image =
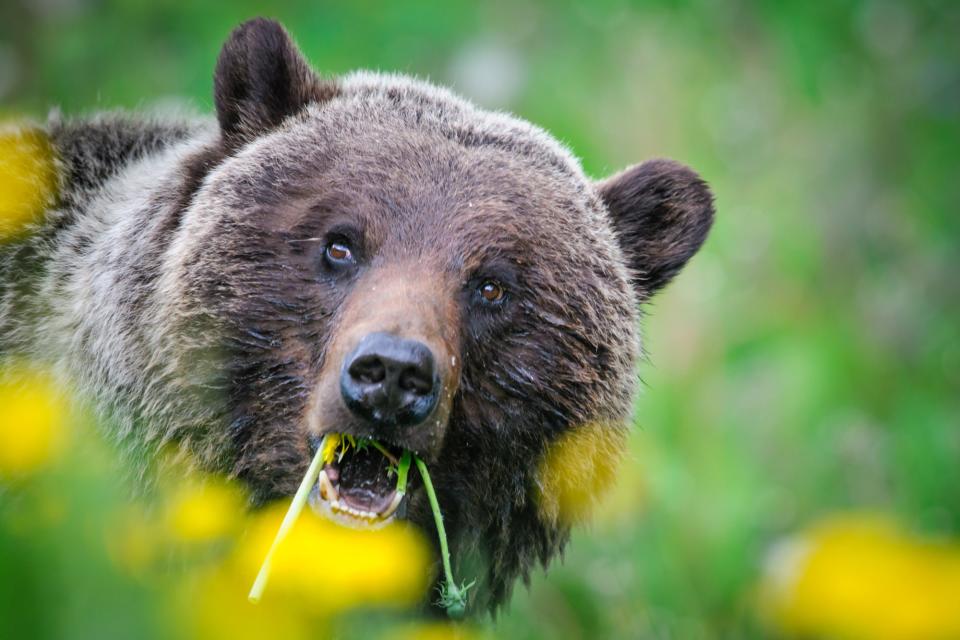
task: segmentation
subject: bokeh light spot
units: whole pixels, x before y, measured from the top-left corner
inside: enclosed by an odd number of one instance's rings
[[[571,525],[585,521],[591,516],[594,507],[612,485],[625,447],[625,432],[623,426],[604,422],[596,422],[577,427],[563,434],[549,445],[538,469],[537,478],[537,500],[541,515],[547,522]]]
[[[960,544],[923,539],[904,531],[888,519],[870,515],[849,515],[828,520],[781,544],[772,554],[761,590],[761,601],[765,616],[779,629],[788,633],[819,637],[879,640],[914,640],[960,637]]]
[[[47,135],[39,129],[7,127],[0,126],[0,241],[16,236],[37,219],[55,199],[57,186],[55,154]]]
[[[67,401],[48,374],[27,368],[6,370],[0,382],[0,405],[3,409],[0,415],[0,478],[14,478],[29,474],[45,466],[56,458],[63,450],[67,433],[68,408]]]
[[[236,530],[241,524],[247,507],[240,491],[223,481],[208,478],[206,481],[186,484],[177,488],[171,496],[167,507],[166,522],[168,532],[175,541],[186,543],[203,543],[225,538]]]

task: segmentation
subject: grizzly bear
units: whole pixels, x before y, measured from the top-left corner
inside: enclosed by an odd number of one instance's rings
[[[235,29],[221,51],[214,74],[215,120],[104,113],[73,121],[54,115],[42,128],[57,156],[58,195],[29,232],[0,245],[0,352],[47,362],[94,404],[115,440],[142,460],[174,447],[204,469],[229,475],[248,487],[253,505],[292,495],[324,433],[376,439],[395,453],[411,450],[428,463],[456,559],[479,573],[470,609],[494,609],[508,598],[514,582],[562,551],[574,522],[551,493],[572,482],[590,488],[596,465],[612,465],[629,422],[637,379],[640,306],[672,279],[704,242],[715,214],[710,190],[694,171],[669,160],[649,161],[597,182],[585,176],[576,158],[545,131],[508,114],[484,111],[445,90],[405,76],[360,72],[333,79],[315,74],[279,23],[256,18]],[[327,467],[312,502],[317,512],[349,526],[376,526],[405,517],[436,539],[433,519],[421,484],[414,481],[404,500],[396,501],[385,453],[359,447]],[[542,463],[569,433],[602,443],[571,468]]]

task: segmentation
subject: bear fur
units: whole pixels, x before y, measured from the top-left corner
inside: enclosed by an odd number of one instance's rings
[[[116,441],[143,461],[173,447],[207,470],[235,476],[249,487],[254,505],[293,494],[319,435],[348,421],[327,379],[359,330],[426,331],[444,350],[444,393],[434,421],[401,437],[429,463],[455,554],[481,571],[471,608],[494,608],[508,599],[513,582],[561,552],[573,523],[538,509],[539,464],[554,441],[577,429],[596,429],[620,443],[631,415],[639,356],[639,306],[666,284],[701,246],[713,221],[712,195],[694,171],[668,160],[648,161],[598,183],[587,178],[572,154],[544,131],[510,115],[485,111],[443,89],[408,77],[364,72],[328,79],[315,75],[279,24],[258,18],[237,27],[222,50],[215,73],[216,120],[107,113],[74,120],[53,117],[43,128],[56,150],[60,183],[57,199],[30,233],[0,246],[0,354],[45,361],[93,402]],[[337,224],[355,232],[361,266],[349,275],[327,273],[320,264],[321,239]],[[476,304],[476,287],[493,278],[507,293],[496,310]],[[436,539],[426,499],[413,495],[406,516]]]

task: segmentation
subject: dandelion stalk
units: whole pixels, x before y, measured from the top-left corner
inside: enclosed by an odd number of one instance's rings
[[[289,532],[305,505],[312,489],[318,478],[326,457],[327,441],[329,437],[325,435],[287,511],[251,589],[248,596],[249,601],[255,603],[260,601],[269,576],[272,557],[279,546]]]
[[[365,440],[364,442],[368,443],[375,448],[390,461],[393,465],[397,465],[398,461],[395,455],[394,455],[383,445],[379,442],[375,440]]]
[[[451,618],[461,618],[466,613],[466,593],[473,586],[474,582],[460,587],[454,580],[451,566],[449,549],[442,515],[436,495],[426,464],[418,456],[413,456],[424,483],[425,489],[430,503],[438,533],[441,550],[441,558],[445,575],[445,583],[440,590],[440,599],[437,604],[444,607]]]
[[[465,614],[467,591],[473,586],[473,582],[463,586],[457,584],[453,577],[447,537],[438,501],[426,464],[408,450],[404,450],[398,462],[379,442],[368,440],[361,444],[371,444],[396,464],[397,476],[396,494],[402,497],[405,493],[411,462],[415,462],[422,479],[434,517],[441,549],[441,558],[446,581],[441,587],[439,605],[444,607],[451,618],[460,618]],[[341,457],[349,446],[357,447],[358,443],[353,438],[327,434],[323,439],[287,511],[247,598],[255,604],[260,601],[269,576],[272,558],[302,511],[325,463],[332,461],[339,447]]]
[[[397,482],[396,491],[398,495],[405,495],[406,490],[407,478],[411,462],[411,454],[409,450],[404,450],[400,460],[397,466]]]

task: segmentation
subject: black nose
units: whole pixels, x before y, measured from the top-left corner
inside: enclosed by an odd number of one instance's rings
[[[342,395],[347,406],[355,414],[379,426],[410,426],[423,422],[437,404],[440,386],[433,355],[428,347],[421,342],[403,339],[384,333],[373,333],[364,337],[344,362],[340,379]]]

